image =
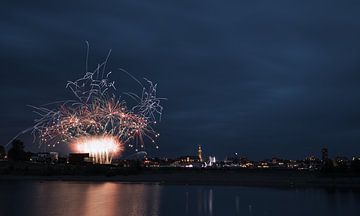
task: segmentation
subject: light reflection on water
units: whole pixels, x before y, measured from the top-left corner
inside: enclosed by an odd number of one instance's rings
[[[103,183],[87,182],[63,182],[7,181],[1,181],[0,186],[0,215],[37,215],[41,216],[56,215],[84,215],[88,216],[133,215],[353,215],[359,213],[360,193],[349,190],[300,189],[288,189],[209,186],[184,186],[149,184],[128,184],[107,182]]]
[[[161,186],[157,185],[134,184],[100,183],[58,182],[46,182],[42,183],[36,182],[22,182],[6,183],[2,182],[0,186],[2,193],[0,196],[0,215],[84,215],[89,216],[106,215],[159,215],[160,197]],[[17,204],[23,205],[23,201],[25,205],[23,209],[17,208]],[[4,196],[4,191],[6,191],[7,197]]]

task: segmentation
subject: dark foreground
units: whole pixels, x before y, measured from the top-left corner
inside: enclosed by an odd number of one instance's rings
[[[331,173],[289,170],[274,170],[252,169],[190,169],[168,168],[145,168],[141,167],[135,168],[121,168],[109,166],[68,166],[61,167],[50,165],[46,166],[17,164],[2,166],[0,169],[1,173],[0,180],[29,180],[52,181],[107,181],[128,182],[141,183],[145,182],[162,184],[201,185],[212,185],[245,186],[288,187],[315,187],[360,189],[360,175],[357,173]]]

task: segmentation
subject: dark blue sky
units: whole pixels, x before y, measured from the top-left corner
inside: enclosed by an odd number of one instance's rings
[[[19,131],[31,125],[35,116],[26,104],[38,105],[70,97],[69,92],[64,90],[66,81],[76,79],[84,73],[85,39],[91,43],[90,65],[94,66],[105,57],[109,49],[113,50],[110,60],[109,69],[123,68],[137,77],[146,77],[159,83],[159,95],[169,99],[164,104],[165,110],[159,131],[162,135],[159,141],[161,147],[156,154],[172,156],[195,153],[197,144],[202,144],[205,153],[222,157],[235,151],[254,159],[259,159],[274,156],[301,158],[309,154],[318,154],[323,146],[329,147],[330,156],[360,154],[360,17],[358,1],[225,1],[57,1],[18,2],[13,0],[2,2],[0,10],[0,66],[1,76],[0,95],[2,103],[0,107],[0,141],[5,144]],[[137,86],[121,73],[114,73],[118,89],[125,91],[131,90],[136,91]],[[23,136],[30,149],[31,144],[30,136]]]

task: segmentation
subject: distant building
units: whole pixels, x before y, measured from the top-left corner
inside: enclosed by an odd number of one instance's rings
[[[305,161],[310,162],[315,162],[317,160],[315,156],[313,155],[309,155],[311,156],[307,156],[305,159]]]
[[[329,158],[328,150],[327,148],[323,148],[322,151],[322,162],[321,160],[322,164],[321,169],[323,171],[330,171],[334,170],[335,162]]]
[[[89,153],[70,153],[69,156],[68,162],[71,164],[80,164],[91,163],[91,160],[89,156]]]
[[[216,163],[216,159],[215,156],[209,156],[209,161],[208,166],[212,166]]]
[[[198,157],[194,156],[183,156],[179,157],[176,161],[178,161],[182,163],[193,163],[198,161]]]
[[[313,171],[318,170],[320,169],[322,164],[321,160],[312,155],[308,156],[304,159],[304,164],[308,170]]]
[[[321,152],[322,152],[322,161],[323,163],[327,162],[328,158],[329,160],[328,153],[328,149],[327,148],[323,148]]]
[[[350,165],[350,160],[346,157],[342,156],[338,156],[334,158],[334,165],[337,169],[346,170]]]
[[[360,156],[353,156],[352,159],[352,161],[360,161]]]
[[[54,163],[58,161],[59,157],[57,152],[39,152],[41,153],[36,153],[31,155],[30,161],[37,163]]]
[[[199,160],[198,156],[182,156],[172,161],[171,166],[174,167],[202,167],[202,162],[199,162]]]
[[[201,163],[203,161],[202,156],[202,149],[200,144],[198,147],[198,159]]]

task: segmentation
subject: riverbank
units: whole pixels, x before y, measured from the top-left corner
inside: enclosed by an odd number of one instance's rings
[[[171,184],[184,185],[213,185],[236,186],[276,187],[314,187],[337,188],[360,189],[360,176],[331,174],[325,174],[313,172],[307,172],[276,170],[267,171],[259,170],[243,170],[239,171],[233,170],[202,170],[192,171],[182,170],[161,172],[157,170],[148,170],[130,175],[53,175],[49,176],[31,175],[0,175],[0,181],[15,181],[24,180],[47,181],[78,181],[105,182],[110,181],[114,182]]]

